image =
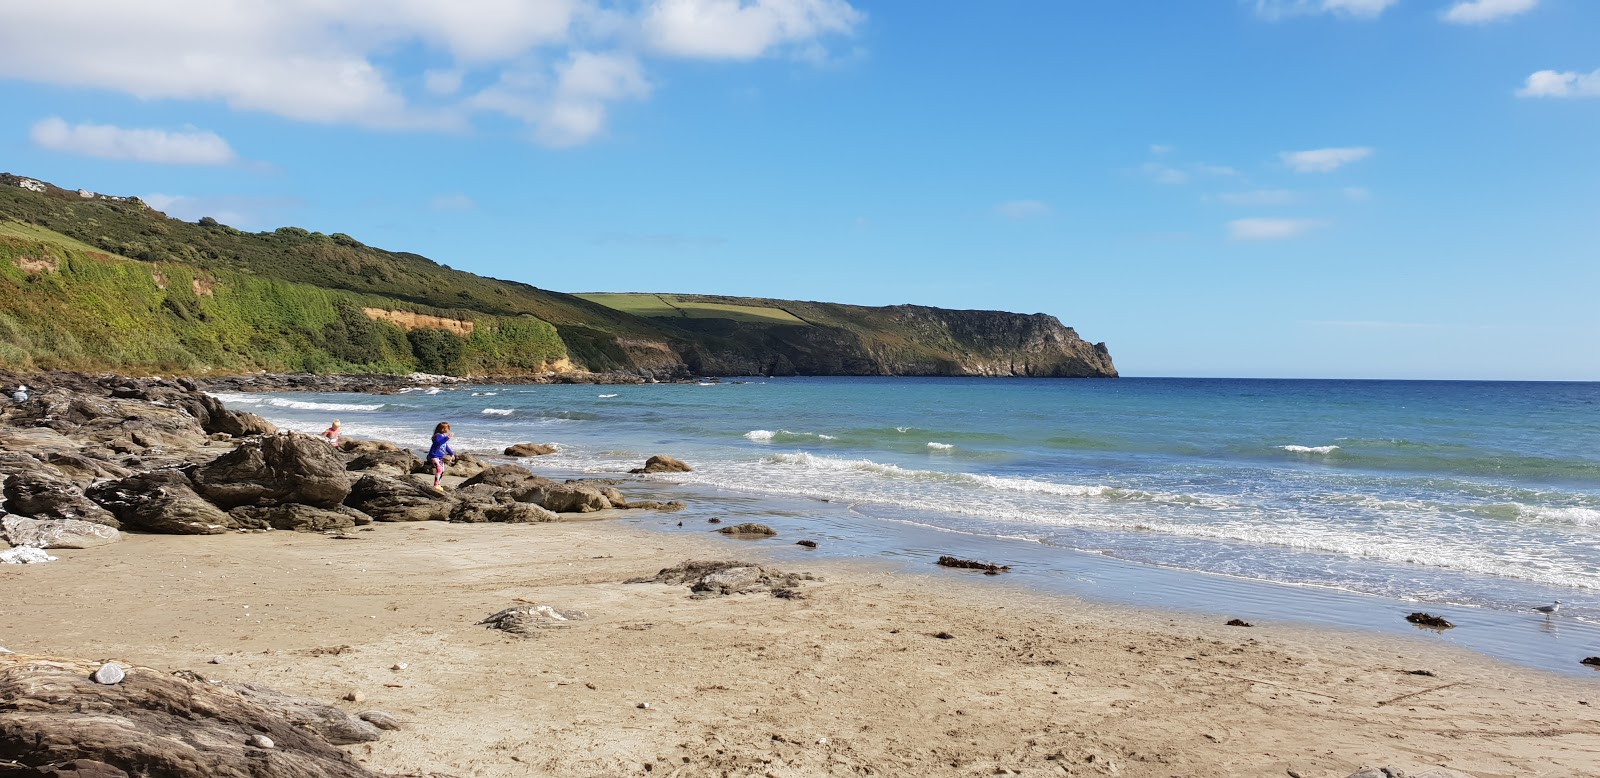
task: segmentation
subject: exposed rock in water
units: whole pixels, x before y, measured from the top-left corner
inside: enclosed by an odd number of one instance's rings
[[[556,453],[558,449],[554,445],[534,443],[525,443],[507,447],[504,451],[504,456],[519,457],[530,457],[547,455]]]
[[[683,462],[674,458],[662,455],[656,455],[650,457],[642,468],[631,469],[630,473],[638,474],[668,472],[692,472],[692,468]]]
[[[90,548],[116,542],[122,538],[116,528],[102,524],[75,520],[57,519],[38,520],[14,515],[0,516],[0,535],[12,545],[48,549],[58,548],[79,549]]]
[[[448,520],[457,503],[455,499],[409,478],[393,478],[365,474],[353,485],[346,500],[348,506],[359,510],[382,522],[437,521]]]
[[[7,511],[40,519],[65,519],[85,521],[115,527],[119,526],[117,518],[88,497],[73,483],[60,475],[52,468],[42,468],[36,470],[9,474],[5,479],[3,491]]]
[[[295,720],[284,715],[290,706],[280,704],[286,696],[248,687],[259,694],[246,694],[229,685],[205,683],[194,676],[167,675],[148,668],[134,668],[120,684],[100,685],[89,679],[98,664],[74,660],[0,655],[0,754],[27,766],[54,764],[69,759],[95,761],[132,775],[168,778],[380,778],[334,746],[326,733],[345,731],[314,718]],[[246,744],[252,735],[271,738],[275,749],[265,753]],[[376,734],[373,725],[347,717]]]
[[[1253,627],[1253,624],[1240,619],[1234,618],[1226,622],[1226,626],[1245,627]]]
[[[238,526],[227,514],[198,495],[182,472],[175,470],[154,470],[92,487],[87,495],[115,514],[125,528],[139,531],[170,534],[218,534]]]
[[[1419,626],[1437,629],[1447,629],[1454,628],[1455,625],[1442,617],[1436,616],[1422,612],[1415,612],[1406,616],[1406,620],[1411,623]]]
[[[821,580],[808,573],[787,573],[751,563],[735,561],[687,561],[679,565],[659,571],[655,576],[630,579],[625,583],[660,583],[672,585],[688,585],[695,598],[706,598],[734,594],[768,592],[776,595],[783,591],[785,598],[796,598],[793,591],[804,581]]]
[[[324,441],[305,435],[287,434],[273,436],[249,442],[195,470],[191,477],[197,492],[221,507],[230,508],[246,505],[268,506],[295,503],[330,508],[342,503],[351,491],[351,478],[340,459]]]
[[[532,636],[537,630],[570,627],[573,621],[589,619],[588,614],[582,611],[558,609],[548,605],[527,604],[505,609],[482,620],[478,624],[510,633],[526,637]]]
[[[1591,656],[1584,659],[1579,662],[1582,664],[1596,667],[1600,667],[1600,656]]]
[[[800,540],[795,544],[804,547],[814,549],[818,547],[817,541],[807,540]]]
[[[635,509],[642,510],[655,510],[665,512],[676,512],[682,510],[688,506],[681,501],[674,501],[664,502],[649,500],[643,501],[629,501],[624,507],[631,510]]]
[[[971,569],[983,571],[987,575],[996,575],[1002,572],[1006,572],[1011,569],[1009,565],[1002,565],[962,559],[948,555],[939,557],[936,564],[940,566],[961,569]]]
[[[717,532],[727,535],[750,537],[766,537],[777,536],[777,532],[767,525],[756,523],[742,523],[742,524],[719,528]]]

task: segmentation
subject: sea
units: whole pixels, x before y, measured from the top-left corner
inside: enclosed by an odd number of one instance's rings
[[[767,522],[786,539],[817,538],[817,551],[785,547],[783,554],[875,559],[928,575],[941,553],[1013,565],[1012,582],[1099,600],[1243,618],[1405,633],[1560,672],[1591,674],[1578,660],[1600,653],[1600,383],[1123,378],[1112,380],[830,377],[759,378],[619,386],[460,384],[416,387],[390,395],[303,393],[218,395],[228,406],[258,412],[282,426],[316,434],[339,417],[348,436],[388,439],[424,451],[434,423],[451,421],[459,449],[490,455],[522,442],[555,443],[560,452],[524,462],[541,473],[573,477],[621,475],[654,453],[689,461],[694,472],[656,476],[623,491],[688,501],[689,511],[629,518],[665,532],[706,532],[708,518]],[[1457,629],[1422,632],[1402,620],[1414,609],[1444,615]],[[1530,610],[1560,600],[1555,617]]]

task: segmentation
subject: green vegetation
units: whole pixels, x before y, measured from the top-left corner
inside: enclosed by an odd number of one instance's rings
[[[712,302],[705,298],[643,293],[588,293],[575,296],[621,311],[645,318],[695,318],[722,319],[745,322],[805,325],[805,321],[767,301],[750,300],[744,304]]]

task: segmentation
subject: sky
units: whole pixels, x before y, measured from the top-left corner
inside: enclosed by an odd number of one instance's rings
[[[0,9],[0,170],[109,194],[137,195],[176,219],[211,217],[248,231],[295,225],[423,255],[464,270],[562,291],[684,292],[1049,313],[1109,348],[1123,375],[1192,376],[1600,380],[1600,1],[1574,0],[1009,0],[1005,2],[799,0],[13,0]]]

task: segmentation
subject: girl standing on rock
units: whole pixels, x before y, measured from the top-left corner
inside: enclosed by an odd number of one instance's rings
[[[445,471],[445,457],[454,460],[455,453],[449,444],[451,438],[450,423],[441,421],[435,428],[428,457],[429,462],[435,469],[434,490],[443,491],[442,479]]]

